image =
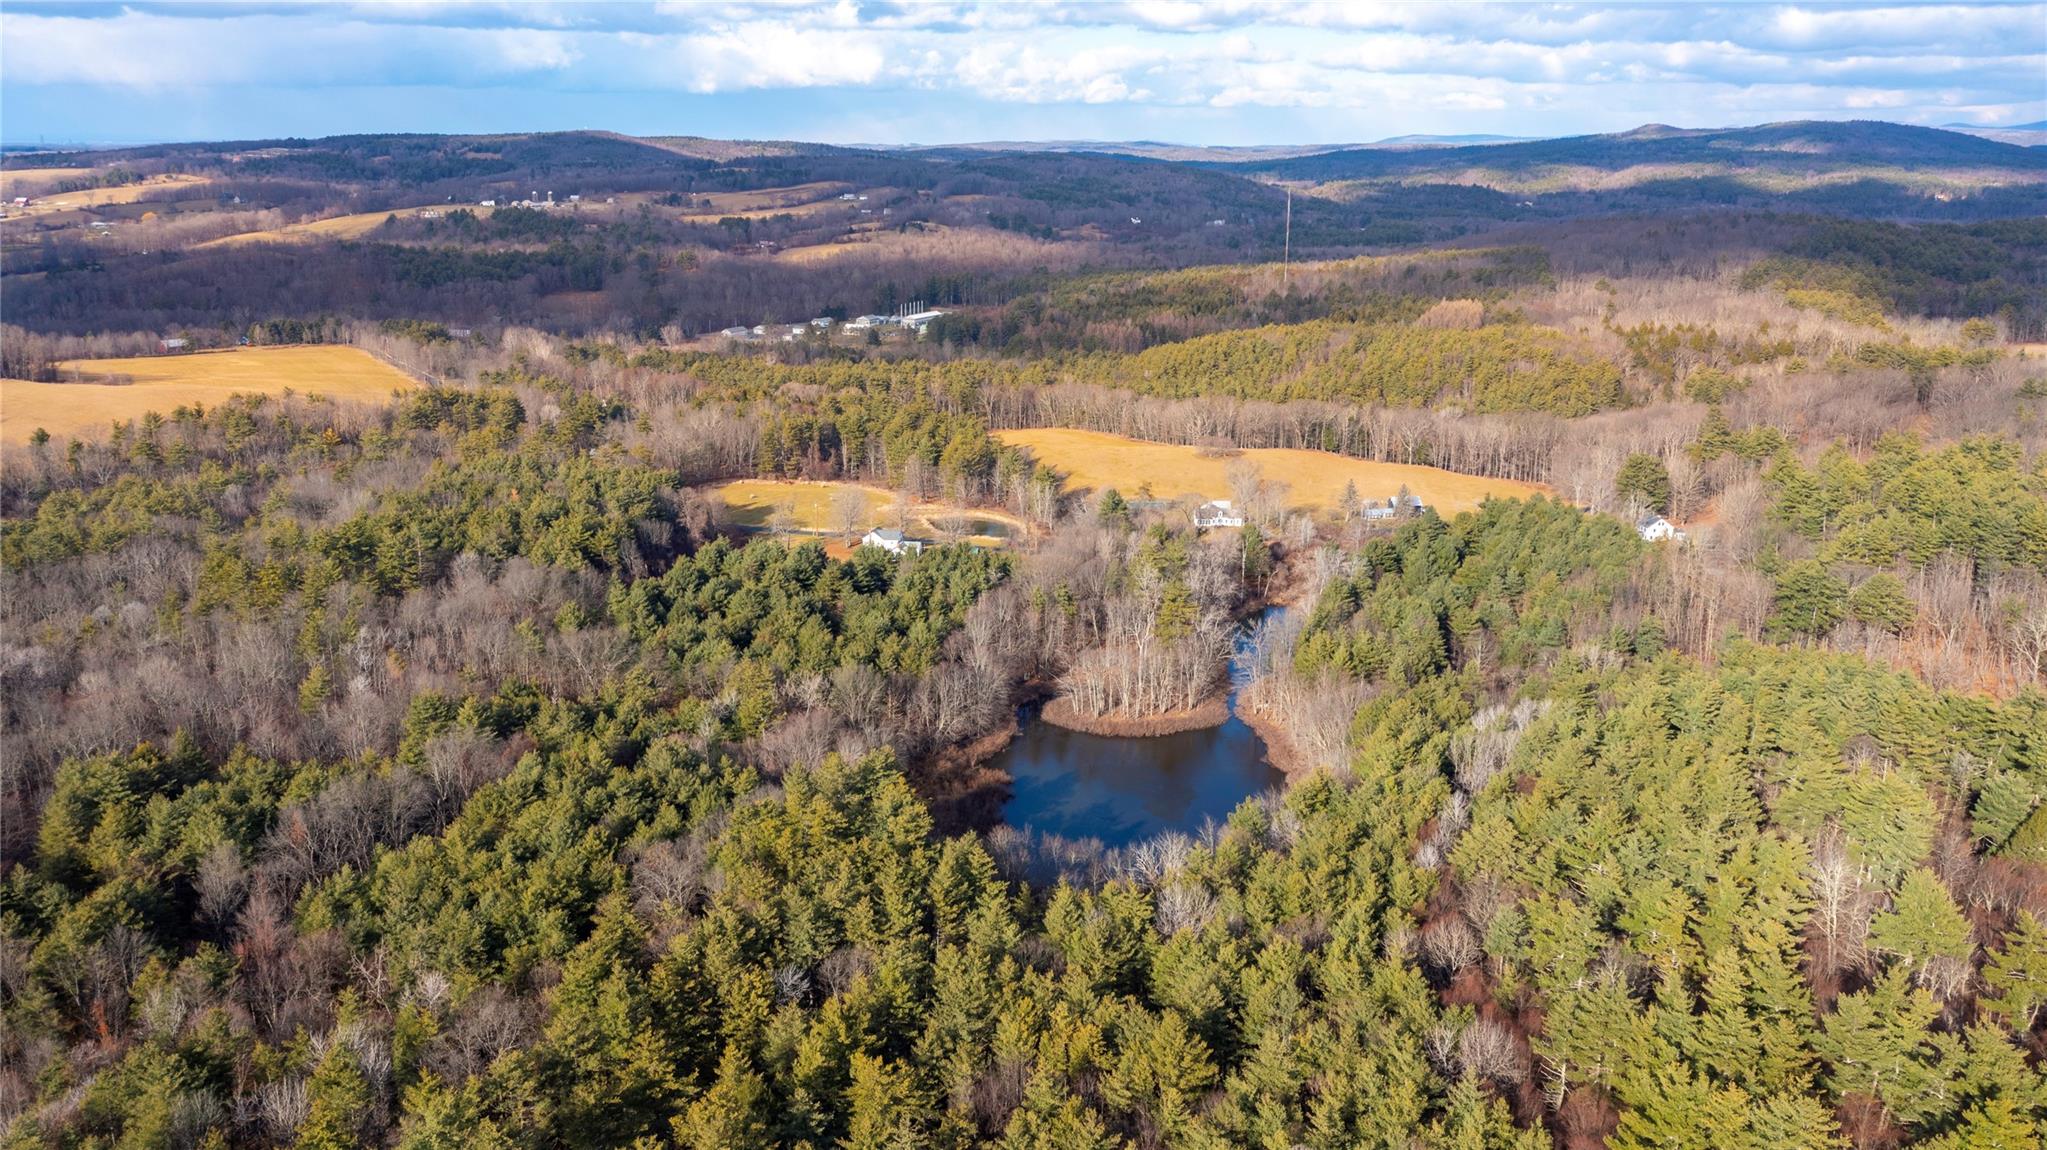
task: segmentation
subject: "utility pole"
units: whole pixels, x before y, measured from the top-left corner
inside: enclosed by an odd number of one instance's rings
[[[1290,242],[1291,220],[1291,187],[1287,191],[1283,245],[1283,294],[1290,294]]]

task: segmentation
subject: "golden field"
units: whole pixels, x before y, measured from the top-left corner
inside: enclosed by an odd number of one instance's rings
[[[109,205],[133,203],[146,194],[173,188],[192,190],[211,182],[204,177],[180,174],[153,176],[139,182],[115,187],[93,188],[42,197],[25,179],[9,187],[4,198],[10,201],[15,195],[30,195],[33,201],[24,209],[16,209],[9,203],[6,208],[11,214],[35,216]],[[74,171],[70,169],[41,170],[34,174],[45,175],[52,171]],[[21,176],[26,177],[32,173],[22,171]],[[82,169],[75,174],[85,174]]]
[[[693,199],[710,202],[708,212],[723,215],[741,215],[749,213],[771,213],[775,211],[791,211],[817,202],[836,203],[839,193],[853,190],[850,185],[833,182],[814,182],[804,184],[753,190],[694,194]]]
[[[280,228],[240,233],[204,242],[194,246],[200,248],[239,246],[254,243],[287,243],[322,239],[353,240],[366,235],[394,215],[401,219],[413,218],[422,210],[452,211],[458,208],[483,216],[489,215],[493,209],[472,205],[431,204],[419,206],[337,216],[288,225]]]
[[[1148,482],[1153,498],[1176,499],[1186,495],[1218,500],[1232,497],[1227,471],[1239,459],[1256,465],[1264,481],[1288,484],[1292,506],[1325,512],[1338,508],[1345,483],[1355,483],[1360,497],[1384,502],[1403,486],[1445,516],[1476,507],[1486,497],[1520,498],[1544,492],[1539,485],[1470,476],[1429,467],[1367,461],[1319,451],[1288,449],[1246,449],[1227,457],[1205,456],[1197,448],[1143,441],[1106,433],[1071,429],[998,431],[994,437],[1006,444],[1028,448],[1039,461],[1066,475],[1069,490],[1114,488],[1130,499]]]
[[[24,195],[34,196],[55,185],[91,175],[93,169],[85,167],[62,167],[58,168],[24,168],[0,170],[0,197],[9,198]]]
[[[790,508],[795,528],[813,531],[834,531],[833,508],[838,492],[849,490],[858,491],[863,499],[862,531],[881,524],[883,511],[894,502],[894,494],[884,489],[848,483],[742,480],[726,484],[716,489],[716,494],[729,510],[731,521],[744,526],[766,527],[776,510],[785,505]]]
[[[356,347],[324,345],[296,347],[255,348],[136,358],[66,361],[60,369],[86,378],[124,376],[128,383],[0,381],[0,441],[24,443],[39,426],[55,437],[67,437],[120,420],[134,419],[151,410],[166,415],[180,405],[212,406],[235,394],[278,394],[289,388],[298,394],[352,402],[387,402],[394,391],[415,386],[415,380]]]
[[[859,531],[895,524],[895,494],[887,489],[849,482],[756,480],[733,481],[717,487],[713,493],[725,504],[731,522],[744,527],[766,528],[779,508],[788,507],[793,530],[830,535],[837,531],[834,510],[837,495],[843,491],[858,491],[863,501]],[[1002,512],[935,502],[915,504],[906,520],[910,535],[933,540],[944,536],[939,524],[952,520],[975,521],[982,531],[960,535],[963,540],[985,546],[998,546],[1026,530],[1022,521]]]

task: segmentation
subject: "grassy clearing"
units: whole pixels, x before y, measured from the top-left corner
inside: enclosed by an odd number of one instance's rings
[[[844,483],[741,480],[717,488],[717,494],[727,507],[731,522],[748,527],[767,527],[778,509],[787,506],[791,514],[790,526],[806,531],[836,531],[834,509],[839,492],[856,491],[863,497],[860,531],[882,524],[884,511],[894,503],[893,494],[885,489]]]
[[[837,203],[836,196],[843,192],[854,190],[851,185],[838,182],[813,182],[804,184],[773,188],[701,194],[692,198],[701,201],[708,200],[711,205],[707,212],[723,215],[740,215],[748,213],[772,213],[776,211],[791,211],[814,204]]]
[[[65,182],[91,176],[93,169],[85,167],[65,167],[61,168],[27,168],[0,170],[0,197],[11,198],[24,195],[32,196],[41,194],[47,189]]]
[[[411,377],[355,347],[327,346],[248,348],[170,356],[68,361],[60,366],[68,374],[76,372],[82,380],[50,383],[0,379],[0,441],[24,443],[38,426],[60,439],[153,411],[166,415],[180,405],[214,405],[235,394],[277,394],[289,389],[299,394],[353,402],[387,402],[395,390],[416,386]],[[127,382],[90,382],[123,376]]]
[[[491,215],[492,209],[473,205],[430,204],[419,206],[337,216],[288,225],[280,228],[239,233],[198,244],[196,248],[230,247],[256,243],[285,243],[321,240],[350,240],[362,238],[394,215],[401,219],[411,218],[423,210],[449,211],[458,208],[483,216]]]
[[[177,174],[150,177],[142,181],[120,186],[87,189],[52,195],[45,198],[34,198],[26,208],[18,209],[8,204],[10,214],[32,216],[135,202],[145,195],[172,188],[191,190],[209,183],[207,178],[193,175]],[[33,190],[7,192],[7,200],[17,195],[37,196]]]
[[[1227,470],[1238,458],[1255,464],[1266,481],[1288,484],[1292,505],[1316,511],[1333,511],[1339,504],[1346,483],[1355,483],[1361,497],[1383,501],[1404,487],[1446,516],[1475,507],[1486,497],[1522,498],[1545,490],[1537,485],[1470,476],[1428,467],[1365,461],[1325,452],[1290,449],[1248,449],[1229,457],[1205,456],[1195,447],[1153,443],[1105,433],[1071,429],[1034,429],[995,433],[1003,443],[1029,448],[1039,461],[1066,475],[1069,490],[1114,488],[1131,498],[1147,483],[1154,498],[1230,498]]]
[[[790,529],[811,533],[836,535],[839,531],[837,507],[840,492],[856,492],[861,500],[857,532],[898,523],[895,494],[887,489],[853,483],[764,480],[739,480],[717,487],[714,493],[726,505],[729,522],[746,528],[772,527],[778,510],[788,508]],[[983,546],[1000,546],[1027,530],[1023,522],[1005,513],[938,502],[916,504],[904,521],[910,536],[931,539],[956,538]]]

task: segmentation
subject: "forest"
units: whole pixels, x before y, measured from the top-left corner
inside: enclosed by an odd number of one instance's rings
[[[390,210],[359,237],[205,246],[240,224],[235,203],[193,210],[187,245],[145,254],[52,231],[6,251],[0,376],[89,389],[73,360],[300,343],[351,344],[413,378],[389,403],[342,404],[305,385],[158,410],[75,435],[5,425],[0,491],[0,1146],[28,1148],[830,1147],[1943,1150],[2040,1147],[2047,1118],[2047,238],[2024,179],[1956,205],[1920,195],[1986,164],[2033,172],[2030,150],[1852,125],[1501,145],[1496,178],[1432,199],[1458,148],[1222,161],[973,149],[890,152],[590,134],[277,140],[40,158],[121,180],[199,173],[277,226]],[[1000,749],[1046,715],[1078,732],[1180,731],[1223,712],[1252,727],[1281,780],[1218,818],[1122,843],[1011,824]],[[1056,427],[1108,432],[1194,450],[1229,476],[1227,494],[1090,489],[999,433]],[[1797,163],[1896,178],[1695,202],[1695,190],[1574,187],[1564,173],[1739,153],[1766,168],[1787,140],[1865,149]],[[1455,514],[1376,489],[1311,506],[1246,450],[1280,447],[1535,485]],[[923,331],[705,338],[726,325],[893,312],[919,301],[947,312]],[[738,519],[721,484],[826,491],[828,525]],[[920,226],[825,240],[868,193]],[[1197,529],[1194,505],[1227,495],[1244,525]],[[1274,244],[1283,180],[1296,181],[1292,249]],[[987,521],[890,547],[936,516]],[[508,206],[540,186],[590,207]]]

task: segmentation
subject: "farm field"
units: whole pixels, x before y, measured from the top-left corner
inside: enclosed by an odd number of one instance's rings
[[[838,534],[834,507],[838,494],[845,491],[857,491],[863,499],[859,531],[895,524],[895,493],[883,488],[853,483],[767,480],[740,480],[721,485],[714,492],[727,509],[730,522],[746,528],[767,528],[779,508],[789,508],[791,529],[814,534]],[[1022,521],[1000,512],[936,502],[914,505],[906,523],[910,536],[928,539],[953,537],[984,546],[999,546],[1025,530]]]
[[[178,174],[149,177],[145,180],[121,186],[85,189],[35,199],[24,209],[9,208],[11,214],[33,216],[111,205],[133,203],[146,194],[173,188],[193,189],[211,182],[205,177]],[[6,198],[22,195],[39,195],[24,182],[22,191],[7,190]],[[38,174],[46,175],[50,170],[44,170]],[[57,169],[53,171],[72,171],[68,169]]]
[[[279,228],[234,234],[194,245],[198,248],[239,246],[254,243],[284,243],[323,239],[353,240],[366,235],[392,216],[407,218],[427,209],[449,210],[459,207],[479,215],[489,215],[493,209],[470,205],[430,204],[426,205],[336,216],[289,225]]]
[[[843,192],[853,190],[850,184],[822,181],[797,185],[742,191],[705,193],[695,197],[710,203],[709,213],[728,215],[790,211],[814,205],[837,203],[836,196]]]
[[[1058,428],[995,432],[1002,443],[1029,448],[1039,461],[1066,475],[1069,490],[1115,488],[1129,498],[1147,483],[1154,498],[1230,498],[1228,467],[1239,459],[1255,464],[1266,481],[1288,484],[1294,506],[1317,511],[1335,510],[1346,483],[1354,482],[1361,497],[1383,501],[1404,487],[1444,515],[1474,508],[1487,497],[1521,498],[1546,491],[1539,485],[1471,476],[1423,466],[1374,462],[1318,451],[1291,449],[1247,449],[1226,457],[1204,455],[1196,447],[1149,442],[1101,432]]]
[[[39,426],[55,437],[69,437],[120,420],[134,419],[151,410],[167,415],[179,405],[214,405],[234,394],[278,394],[287,390],[337,401],[378,402],[388,400],[394,390],[416,386],[411,377],[355,347],[327,346],[248,348],[170,356],[67,361],[59,366],[84,378],[77,382],[39,382],[0,379],[0,441],[24,443]],[[106,376],[126,377],[131,382],[112,384],[83,381]]]
[[[0,197],[9,198],[22,195],[39,195],[45,190],[63,182],[89,176],[94,169],[84,167],[60,167],[56,168],[24,168],[0,170]]]

